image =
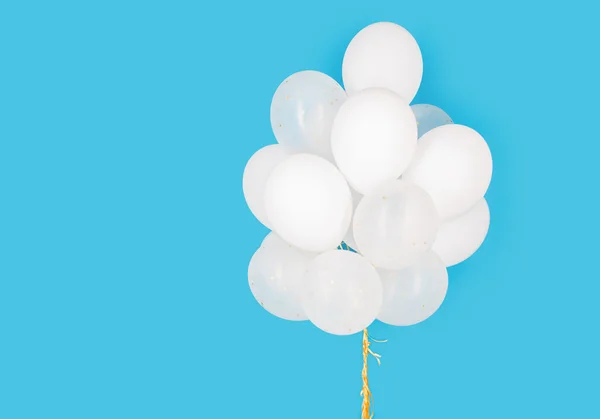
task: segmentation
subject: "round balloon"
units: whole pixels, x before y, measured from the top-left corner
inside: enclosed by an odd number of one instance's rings
[[[433,201],[425,191],[413,184],[400,180],[396,180],[386,184],[373,193],[364,196],[357,207],[353,222],[354,236],[359,252],[378,268],[395,270],[405,268],[416,262],[418,258],[430,249],[435,239],[438,230],[439,220]]]
[[[455,265],[462,262],[467,259],[476,252],[483,242],[488,232],[490,221],[490,212],[486,201],[483,197],[474,207],[465,213],[455,218],[446,221],[441,224],[437,237],[433,245],[432,250],[438,254],[447,267]]]
[[[474,206],[484,195],[490,183],[492,174],[492,157],[488,146],[483,137],[474,130],[463,125],[453,124],[438,127],[430,131],[419,140],[417,151],[411,164],[402,177],[420,186],[429,193],[436,205],[440,218],[448,219],[459,215]]]
[[[426,104],[418,104],[410,106],[416,118],[418,129],[418,136],[420,139],[423,135],[436,127],[453,123],[450,117],[441,109],[435,106]]]
[[[301,293],[303,277],[310,259],[306,254],[291,246],[274,233],[270,233],[265,239],[260,247],[253,256],[248,267],[248,279],[251,291],[255,298],[267,311],[276,316],[288,320],[307,320],[301,305]]]
[[[360,31],[351,41],[345,53],[342,66],[342,76],[345,88],[350,95],[367,88],[376,87],[386,88],[395,92],[410,103],[416,94],[421,82],[423,70],[423,63],[420,49],[416,41],[408,31],[397,24],[386,22],[380,22],[368,26]]]
[[[267,216],[273,228],[284,240],[301,249],[314,252],[320,252],[336,248],[342,241],[348,229],[352,214],[352,200],[350,190],[343,176],[332,163],[320,157],[303,153],[290,156],[273,169],[266,185],[265,202]]]
[[[407,326],[416,324],[430,317],[441,305],[446,295],[448,286],[448,275],[444,264],[436,254],[430,251],[420,258],[416,264],[403,270],[395,271],[388,271],[378,270],[382,281],[384,293],[384,300],[382,309],[378,316],[379,320],[387,324],[398,326]]]
[[[332,149],[335,160],[340,170],[354,189],[361,194],[366,194],[387,181],[397,179],[409,165],[417,147],[417,127],[415,117],[408,104],[396,94],[386,89],[372,88],[353,95],[343,104],[335,118],[331,135]]]
[[[243,193],[248,206],[255,217],[264,225],[268,228],[271,228],[266,213],[264,202],[264,194],[266,182],[273,168],[288,156],[284,149],[281,145],[276,144],[264,147],[257,151],[249,160],[244,170],[243,177]]]
[[[304,290],[302,296],[302,307],[309,320],[319,328],[329,333],[337,335],[347,335],[357,333],[370,325],[375,319],[381,308],[382,302],[382,286],[377,271],[365,258],[356,253],[342,250],[332,250],[318,256],[310,262],[304,280]]]
[[[339,108],[346,99],[346,93],[338,83],[327,75],[316,71],[301,71],[290,76],[279,86],[274,95],[271,105],[271,125],[278,142],[291,151],[298,152],[306,152],[320,155],[331,160],[330,132],[333,120]]]

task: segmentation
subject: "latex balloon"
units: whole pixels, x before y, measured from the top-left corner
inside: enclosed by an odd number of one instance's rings
[[[353,230],[353,223],[351,222],[349,226],[348,230],[343,240],[346,244],[348,246],[352,249],[357,251],[357,245],[354,239]],[[351,192],[354,212],[357,208],[358,204],[362,198],[362,196],[351,188]]]
[[[347,335],[359,332],[370,325],[375,319],[381,309],[382,301],[382,286],[377,271],[364,257],[352,252],[341,250],[334,250],[319,255],[309,263],[306,275],[304,279],[304,291],[302,295],[302,306],[309,320],[319,328],[329,333],[339,335]]]
[[[344,178],[334,165],[320,157],[307,154],[297,154],[289,157],[274,168],[266,184],[265,201],[266,213],[273,228],[284,240],[301,249],[316,252],[334,249],[340,244],[348,229],[352,214],[352,200],[350,190]]]
[[[383,307],[378,316],[379,321],[396,326],[407,326],[416,324],[430,317],[441,305],[446,295],[448,286],[448,275],[442,260],[434,253],[430,251],[420,258],[415,265],[399,271],[388,271],[378,270],[382,281],[384,293]]]
[[[413,184],[400,180],[396,180],[386,184],[371,194],[365,195],[360,202],[356,210],[353,221],[354,236],[359,252],[378,268],[395,270],[407,267],[414,263],[431,248],[436,237],[439,224],[439,220],[433,201],[425,191]]]
[[[438,127],[430,131],[419,140],[417,150],[412,163],[402,177],[406,180],[413,182],[427,191],[435,203],[440,217],[447,219],[454,217],[466,211],[475,205],[484,195],[490,183],[492,174],[492,159],[490,151],[486,142],[476,131],[463,125],[453,124]]]
[[[285,159],[288,155],[281,145],[276,144],[264,147],[257,151],[249,160],[244,170],[243,177],[243,192],[248,206],[256,218],[266,227],[271,228],[266,213],[264,202],[264,194],[266,182],[273,168]]]
[[[306,152],[320,155],[331,160],[330,132],[333,120],[339,108],[346,99],[346,93],[338,83],[327,75],[316,71],[301,71],[290,76],[280,85],[274,95],[271,105],[271,125],[278,142],[292,152]]]
[[[301,294],[303,277],[310,259],[306,254],[291,246],[274,233],[270,233],[265,239],[260,247],[255,253],[250,262],[248,270],[248,279],[251,291],[255,298],[267,311],[276,316],[288,320],[307,320],[301,305]]]
[[[334,121],[331,136],[333,156],[340,170],[354,189],[361,194],[366,194],[387,181],[397,179],[409,165],[417,147],[417,127],[415,117],[408,104],[400,97],[389,90],[374,88],[365,90],[349,98],[341,107]]]
[[[423,63],[420,49],[416,41],[408,31],[397,24],[386,22],[380,22],[368,26],[360,31],[351,41],[345,53],[342,68],[342,76],[345,88],[349,95],[368,88],[375,87],[385,88],[395,92],[410,103],[416,94],[421,82],[423,70]]]
[[[453,123],[452,119],[441,109],[435,106],[426,104],[418,104],[410,106],[416,118],[418,129],[418,137],[421,138],[424,134],[437,127],[440,126]]]
[[[442,223],[439,230],[438,235],[433,245],[432,250],[438,254],[447,267],[455,265],[467,259],[476,252],[483,242],[488,232],[490,221],[490,212],[486,201],[483,197],[473,208],[457,217]]]

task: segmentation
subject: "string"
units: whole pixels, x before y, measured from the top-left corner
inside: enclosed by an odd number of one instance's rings
[[[369,337],[366,327],[363,331],[363,338],[362,342],[363,350],[363,358],[362,381],[363,383],[361,393],[362,399],[362,410],[361,419],[373,419],[373,414],[371,411],[372,394],[369,387],[368,376],[368,356],[370,355],[374,357],[379,365],[381,365],[381,356],[378,354],[373,352],[370,348],[371,341],[377,343],[383,343],[388,341],[386,340],[377,340]],[[337,248],[341,250],[350,250],[350,247],[343,241]]]
[[[376,360],[379,366],[381,363],[381,356],[370,349],[370,345],[371,341],[378,343],[388,342],[385,340],[376,340],[369,337],[366,327],[363,332],[363,338],[362,342],[363,352],[362,387],[361,395],[363,399],[362,402],[362,410],[361,419],[369,419],[373,418],[373,414],[371,410],[372,395],[369,387],[368,376],[368,356],[372,355]]]

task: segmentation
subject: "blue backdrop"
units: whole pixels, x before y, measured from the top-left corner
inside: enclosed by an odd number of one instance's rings
[[[488,195],[493,220],[487,241],[473,259],[450,270],[450,289],[444,305],[431,320],[411,328],[394,328],[375,323],[371,334],[390,341],[375,348],[383,357],[382,367],[370,364],[375,418],[600,418],[598,399],[599,348],[598,201],[598,43],[597,7],[590,1],[549,2],[528,0],[326,1],[26,1],[4,0],[0,10],[0,419],[262,418],[266,419],[359,418],[360,407],[361,336],[331,337],[306,324],[287,323],[268,315],[253,299],[247,284],[247,262],[267,232],[252,216],[244,202],[240,181],[245,163],[255,150],[274,141],[269,122],[269,103],[276,86],[288,75],[303,68],[321,70],[340,80],[343,50],[357,30],[380,19],[398,22],[412,32],[422,47],[425,65],[424,80],[416,101],[437,104],[457,122],[474,127],[487,139],[494,157],[494,177]]]

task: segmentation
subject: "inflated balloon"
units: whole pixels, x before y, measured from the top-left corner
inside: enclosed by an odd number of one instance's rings
[[[438,254],[447,267],[455,265],[462,262],[475,253],[484,241],[488,231],[490,222],[490,212],[486,201],[483,197],[473,208],[457,217],[446,221],[441,224],[437,237],[433,245],[432,250]]]
[[[405,268],[414,263],[431,248],[438,232],[439,220],[438,215],[431,197],[423,190],[414,184],[401,180],[396,180],[387,183],[372,193],[364,196],[358,205],[353,220],[354,237],[359,252],[367,258],[377,268],[396,270]]]
[[[354,189],[361,194],[366,194],[387,181],[397,179],[409,165],[417,147],[417,127],[415,117],[407,102],[396,94],[388,90],[379,88],[371,88],[360,92],[348,98],[336,115],[331,134],[331,145],[336,164]]]
[[[290,76],[279,86],[273,97],[271,105],[271,125],[278,142],[292,152],[307,152],[317,154],[331,160],[330,133],[333,120],[339,108],[346,99],[346,93],[337,82],[327,75],[316,71],[301,71]]]
[[[432,197],[441,218],[448,219],[459,215],[474,206],[484,195],[490,183],[492,172],[492,158],[488,145],[481,135],[471,128],[461,125],[453,124],[438,127],[430,131],[419,140],[416,154],[410,166],[403,175],[403,179],[413,182],[423,188]]]
[[[416,41],[408,31],[397,24],[386,22],[380,22],[368,26],[360,31],[351,41],[345,53],[342,66],[342,77],[346,91],[351,95],[362,90],[373,87],[379,87],[392,90],[402,97],[409,104],[416,94],[420,85],[423,71],[423,63],[420,49]]]
[[[384,295],[384,300],[382,309],[378,316],[379,320],[387,324],[398,326],[407,326],[416,324],[428,318],[437,311],[446,296],[448,285],[448,274],[443,262],[435,253],[430,251],[423,255],[413,266],[397,271],[390,271],[378,270],[383,285]]]
[[[308,265],[311,259],[307,254],[291,246],[274,233],[270,233],[265,239],[260,247],[253,256],[250,262],[248,270],[248,280],[252,293],[261,306],[275,316],[288,320],[298,321],[307,319],[301,306],[302,281]]]
[[[285,241],[301,249],[313,252],[321,252],[335,248],[340,244],[348,229],[352,215],[352,200],[350,190],[343,176],[332,163],[320,157],[302,153],[290,156],[272,170],[265,189],[265,205],[267,216],[272,227]]]
[[[302,307],[309,320],[319,328],[329,333],[339,335],[347,335],[359,332],[370,325],[375,319],[381,309],[382,303],[382,285],[378,274],[374,267],[363,257],[353,252],[341,250],[333,250],[319,255],[309,263],[304,280],[304,291],[302,295]]]
[[[285,159],[288,155],[281,145],[269,145],[258,150],[250,159],[246,165],[243,175],[243,192],[248,206],[255,217],[266,227],[271,228],[266,213],[264,202],[264,194],[266,182],[273,168]]]
[[[435,106],[426,104],[418,104],[410,106],[416,118],[418,129],[418,136],[420,139],[423,135],[436,127],[453,123],[452,119],[441,109]]]

